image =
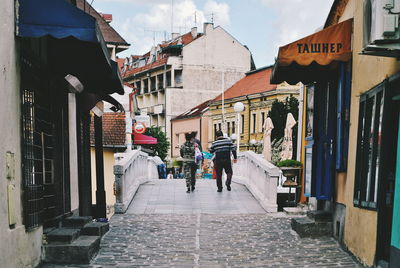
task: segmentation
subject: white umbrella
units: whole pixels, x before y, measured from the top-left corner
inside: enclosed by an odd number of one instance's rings
[[[273,123],[270,117],[267,117],[264,123],[263,129],[264,127],[263,146],[263,154],[265,160],[271,161],[271,134],[272,130],[274,127]]]
[[[292,129],[296,123],[296,121],[291,113],[288,113],[287,117],[286,124],[284,131],[284,140],[282,144],[281,160],[291,159],[292,157],[293,152],[292,135]]]

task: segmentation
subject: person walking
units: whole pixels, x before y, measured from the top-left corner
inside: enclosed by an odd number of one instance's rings
[[[184,176],[186,180],[187,193],[191,193],[189,192],[195,190],[195,173],[197,166],[195,162],[195,145],[193,141],[192,140],[192,136],[190,133],[186,133],[185,138],[186,142],[181,146],[180,150],[180,154],[183,159],[183,170]]]
[[[233,162],[236,163],[237,161],[237,156],[236,147],[229,138],[224,138],[223,133],[220,129],[216,133],[216,140],[212,144],[210,150],[211,153],[215,153],[215,157],[216,173],[217,192],[222,192],[223,187],[222,186],[222,173],[224,169],[227,177],[225,185],[226,185],[228,191],[231,191],[231,182],[233,173],[231,161],[231,153],[234,158]]]

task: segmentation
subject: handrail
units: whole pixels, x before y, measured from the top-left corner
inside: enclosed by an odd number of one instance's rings
[[[114,191],[116,198],[115,213],[125,213],[140,185],[149,181],[152,180],[158,179],[157,165],[154,160],[145,153],[137,150],[123,153],[118,153],[114,154],[115,159],[114,172],[115,178],[114,187]]]
[[[268,212],[277,212],[278,208],[277,201],[277,185],[280,174],[280,169],[260,156],[251,151],[239,152],[237,164],[233,164],[233,181],[245,185],[248,189],[259,202],[262,207]]]

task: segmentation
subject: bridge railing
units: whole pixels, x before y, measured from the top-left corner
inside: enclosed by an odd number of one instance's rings
[[[277,212],[278,207],[277,202],[277,185],[280,174],[280,170],[274,165],[253,152],[249,151],[239,153],[237,164],[233,164],[233,181],[245,185],[248,189],[259,202],[264,209],[268,212]]]
[[[114,155],[115,159],[114,172],[115,178],[114,187],[114,191],[116,198],[115,213],[125,213],[134,196],[140,185],[151,180],[155,180],[158,179],[158,174],[157,165],[154,160],[145,153],[137,150],[123,153],[118,153]]]

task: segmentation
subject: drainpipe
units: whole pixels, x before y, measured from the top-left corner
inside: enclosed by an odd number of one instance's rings
[[[246,97],[248,105],[248,144],[247,142],[248,146],[248,149],[250,149],[250,141],[251,125],[251,113],[250,104],[250,100],[248,96],[249,95],[244,96]]]

